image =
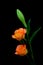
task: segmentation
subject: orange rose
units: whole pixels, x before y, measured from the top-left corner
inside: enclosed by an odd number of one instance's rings
[[[14,35],[12,35],[12,38],[19,40],[19,41],[25,38],[26,30],[27,29],[21,28],[18,29],[14,31]]]
[[[15,54],[18,55],[23,56],[27,54],[28,52],[26,48],[26,45],[19,45],[16,47],[16,51]]]

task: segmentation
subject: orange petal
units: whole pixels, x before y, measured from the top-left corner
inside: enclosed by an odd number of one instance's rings
[[[26,45],[24,44],[25,49],[26,47]]]
[[[13,34],[12,37],[12,38],[16,38]]]
[[[25,34],[27,32],[25,28],[24,31]]]
[[[18,53],[17,52],[13,53],[17,55]]]

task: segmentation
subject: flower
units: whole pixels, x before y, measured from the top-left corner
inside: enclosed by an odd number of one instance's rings
[[[14,54],[22,56],[26,55],[28,52],[26,48],[26,47],[25,43],[24,45],[18,45],[16,48],[16,50]]]
[[[18,29],[14,31],[14,35],[12,35],[12,39],[13,38],[20,41],[21,40],[25,38],[26,30],[27,29],[21,28]]]

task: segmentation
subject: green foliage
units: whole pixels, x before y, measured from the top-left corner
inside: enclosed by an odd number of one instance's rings
[[[42,27],[39,28],[34,32],[30,38],[29,43],[30,45],[32,41],[35,36],[39,31],[41,28]]]
[[[29,21],[27,23],[27,33],[29,36],[30,30],[30,25],[31,19],[29,19]]]
[[[16,10],[17,16],[21,22],[22,22],[25,27],[27,27],[27,25],[25,21],[25,18],[22,12],[18,9]]]

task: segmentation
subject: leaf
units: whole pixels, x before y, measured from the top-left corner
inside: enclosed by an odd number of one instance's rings
[[[25,18],[22,12],[18,9],[17,8],[16,12],[19,19],[23,24],[26,28],[27,26],[27,25],[25,21]]]
[[[41,28],[42,27],[39,28],[34,32],[30,38],[29,43],[30,44],[35,36]]]
[[[29,36],[30,30],[30,23],[31,19],[29,19],[29,21],[27,23],[27,32]]]

